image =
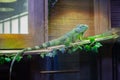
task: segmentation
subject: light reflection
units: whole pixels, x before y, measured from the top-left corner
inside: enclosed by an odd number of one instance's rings
[[[12,8],[0,8],[0,12],[10,12],[15,10]]]
[[[8,3],[15,2],[17,0],[0,0],[0,3]]]

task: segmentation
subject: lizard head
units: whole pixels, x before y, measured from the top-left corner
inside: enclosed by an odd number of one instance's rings
[[[79,24],[81,25],[77,25],[76,29],[75,27],[75,32],[79,33],[83,33],[88,29],[88,25],[84,24]]]

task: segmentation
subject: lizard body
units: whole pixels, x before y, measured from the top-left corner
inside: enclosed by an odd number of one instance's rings
[[[79,40],[79,38],[83,36],[84,32],[88,29],[88,26],[84,24],[79,24],[81,25],[77,25],[77,27],[72,30],[64,35],[56,39],[43,43],[42,45],[36,46],[32,48],[26,48],[16,54],[11,63],[10,68],[10,73],[9,80],[11,80],[11,76],[12,68],[16,58],[17,57],[21,55],[26,51],[38,50],[41,49],[46,48],[51,46],[62,45],[63,44],[64,45],[69,44],[78,40]]]

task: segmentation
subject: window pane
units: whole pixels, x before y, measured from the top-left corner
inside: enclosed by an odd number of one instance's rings
[[[5,23],[4,21],[4,32],[5,34],[9,34],[10,32],[10,21],[6,21]]]
[[[1,22],[0,25],[0,34],[3,33],[3,27]]]
[[[21,17],[20,20],[20,33],[23,34],[28,34],[28,15]]]
[[[12,34],[18,34],[18,28],[19,30],[18,25],[18,19],[13,19],[12,22]]]

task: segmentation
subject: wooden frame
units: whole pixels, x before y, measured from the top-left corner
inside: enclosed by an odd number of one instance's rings
[[[28,1],[29,7],[28,5],[29,9],[28,12],[29,16],[28,14],[29,20],[29,34],[23,34],[25,35],[21,34],[0,34],[0,49],[18,49],[27,47],[31,47],[37,45],[38,45],[46,41],[47,41],[47,32],[48,34],[47,30],[48,32],[47,27],[47,12],[48,14],[47,9],[48,11],[46,4],[47,6],[47,0],[28,0],[29,2]]]
[[[29,0],[29,33],[28,35],[16,34],[6,34],[0,35],[0,49],[8,49],[21,48],[30,47],[41,44],[42,43],[46,41],[48,41],[48,0]],[[109,28],[110,30],[111,25],[110,16],[110,1],[108,0],[94,0],[94,22],[95,34],[97,34],[107,31]]]
[[[111,23],[110,10],[110,0],[94,0],[94,24],[95,30],[95,34],[98,34],[106,31],[110,29],[111,27]]]

